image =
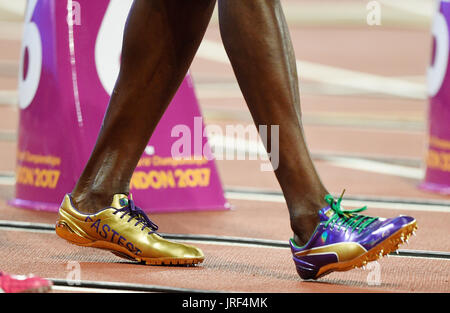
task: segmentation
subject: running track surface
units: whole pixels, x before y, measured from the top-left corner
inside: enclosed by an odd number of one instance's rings
[[[400,214],[416,216],[419,228],[417,234],[403,250],[449,253],[449,197],[426,192],[416,188],[421,181],[427,136],[427,98],[414,90],[405,90],[396,95],[361,88],[352,83],[342,84],[335,69],[345,69],[361,78],[372,79],[374,74],[383,84],[390,78],[423,88],[431,49],[430,18],[423,14],[405,12],[398,8],[385,7],[386,21],[382,26],[367,26],[360,1],[345,1],[348,12],[357,12],[344,18],[330,9],[316,19],[307,18],[307,12],[313,15],[319,11],[314,1],[284,1],[299,66],[302,109],[306,137],[317,168],[329,192],[338,195],[345,187],[348,200],[368,199],[369,215],[390,217]],[[6,23],[0,19],[0,23],[9,27],[9,34],[0,33],[0,221],[44,224],[43,230],[0,226],[0,269],[11,273],[24,274],[32,273],[59,281],[67,279],[73,262],[79,262],[82,282],[118,283],[117,290],[124,291],[131,285],[184,290],[256,292],[450,292],[448,258],[395,256],[381,260],[370,268],[330,274],[315,282],[302,282],[296,273],[289,250],[284,246],[247,245],[190,239],[206,253],[205,262],[198,267],[149,267],[122,260],[108,252],[69,245],[47,229],[55,222],[56,214],[30,211],[10,207],[6,201],[14,196],[13,176],[15,165],[18,110],[15,104],[20,46],[21,22]],[[248,161],[217,161],[223,185],[233,209],[229,211],[161,214],[150,215],[163,233],[262,239],[285,243],[291,237],[287,209],[280,194],[280,189],[273,173],[260,171],[261,160]],[[217,60],[210,47],[220,45],[220,36],[217,22],[213,19],[198,57],[194,61],[191,70],[206,124],[249,126],[252,122],[230,66],[226,60]],[[80,286],[56,286],[54,292],[101,292],[103,288]],[[303,63],[326,66],[327,79],[321,79],[317,67],[302,69]],[[379,284],[373,284],[369,278],[379,272]],[[348,208],[358,204],[349,201]]]

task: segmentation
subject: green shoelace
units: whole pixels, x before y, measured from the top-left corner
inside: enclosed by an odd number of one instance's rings
[[[377,217],[372,217],[364,215],[356,214],[355,213],[361,212],[367,209],[367,206],[360,208],[352,210],[341,210],[341,203],[345,190],[345,188],[343,192],[337,201],[335,201],[332,195],[326,195],[325,200],[330,206],[334,212],[333,216],[323,225],[326,227],[330,226],[330,229],[333,229],[335,225],[337,226],[339,231],[343,226],[347,230],[351,228],[351,232],[355,231],[356,228],[358,228],[358,234],[362,232],[365,228],[373,222],[379,218]]]

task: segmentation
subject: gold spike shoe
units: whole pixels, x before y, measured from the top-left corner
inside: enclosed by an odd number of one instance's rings
[[[204,258],[203,252],[196,247],[167,240],[156,233],[158,228],[141,209],[135,206],[133,200],[123,193],[114,195],[111,205],[94,214],[85,214],[76,210],[68,193],[64,198],[59,210],[59,216],[55,226],[56,234],[69,242],[80,246],[91,247],[109,250],[117,256],[138,261],[150,265],[176,265],[180,264],[191,265],[203,262]]]

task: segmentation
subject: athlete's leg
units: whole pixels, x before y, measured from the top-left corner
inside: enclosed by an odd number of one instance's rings
[[[78,210],[91,213],[109,205],[114,194],[128,192],[131,176],[152,133],[185,76],[205,32],[214,8],[215,0],[188,1],[184,0],[135,0],[128,18],[124,34],[121,70],[110,101],[97,142],[89,160],[72,193],[73,200]]]
[[[222,39],[242,91],[256,125],[279,125],[279,165],[275,172],[287,202],[295,241],[299,244],[304,244],[312,234],[318,222],[317,211],[328,204],[323,200],[327,192],[321,182],[313,164],[306,145],[302,127],[300,103],[296,65],[294,53],[289,33],[279,0],[266,1],[262,0],[245,1],[237,0],[219,0],[219,14]]]

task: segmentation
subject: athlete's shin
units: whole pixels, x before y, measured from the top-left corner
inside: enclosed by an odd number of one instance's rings
[[[110,203],[112,195],[119,193],[127,193],[131,177],[150,137],[185,76],[204,34],[214,8],[215,0],[194,1],[176,0],[136,0],[133,5],[129,14],[124,34],[121,69],[96,144],[88,162],[72,193],[76,207],[85,212],[94,212],[104,207]]]
[[[286,199],[291,219],[292,228],[299,241],[307,240],[317,224],[317,211],[326,205],[323,199],[327,192],[320,180],[310,156],[306,143],[302,125],[299,90],[295,56],[288,29],[281,6],[280,1],[247,1],[219,0],[219,7],[220,28],[223,42],[231,62],[239,84],[256,125],[275,125],[279,126],[278,158],[275,173]],[[269,152],[272,147],[267,147]]]

